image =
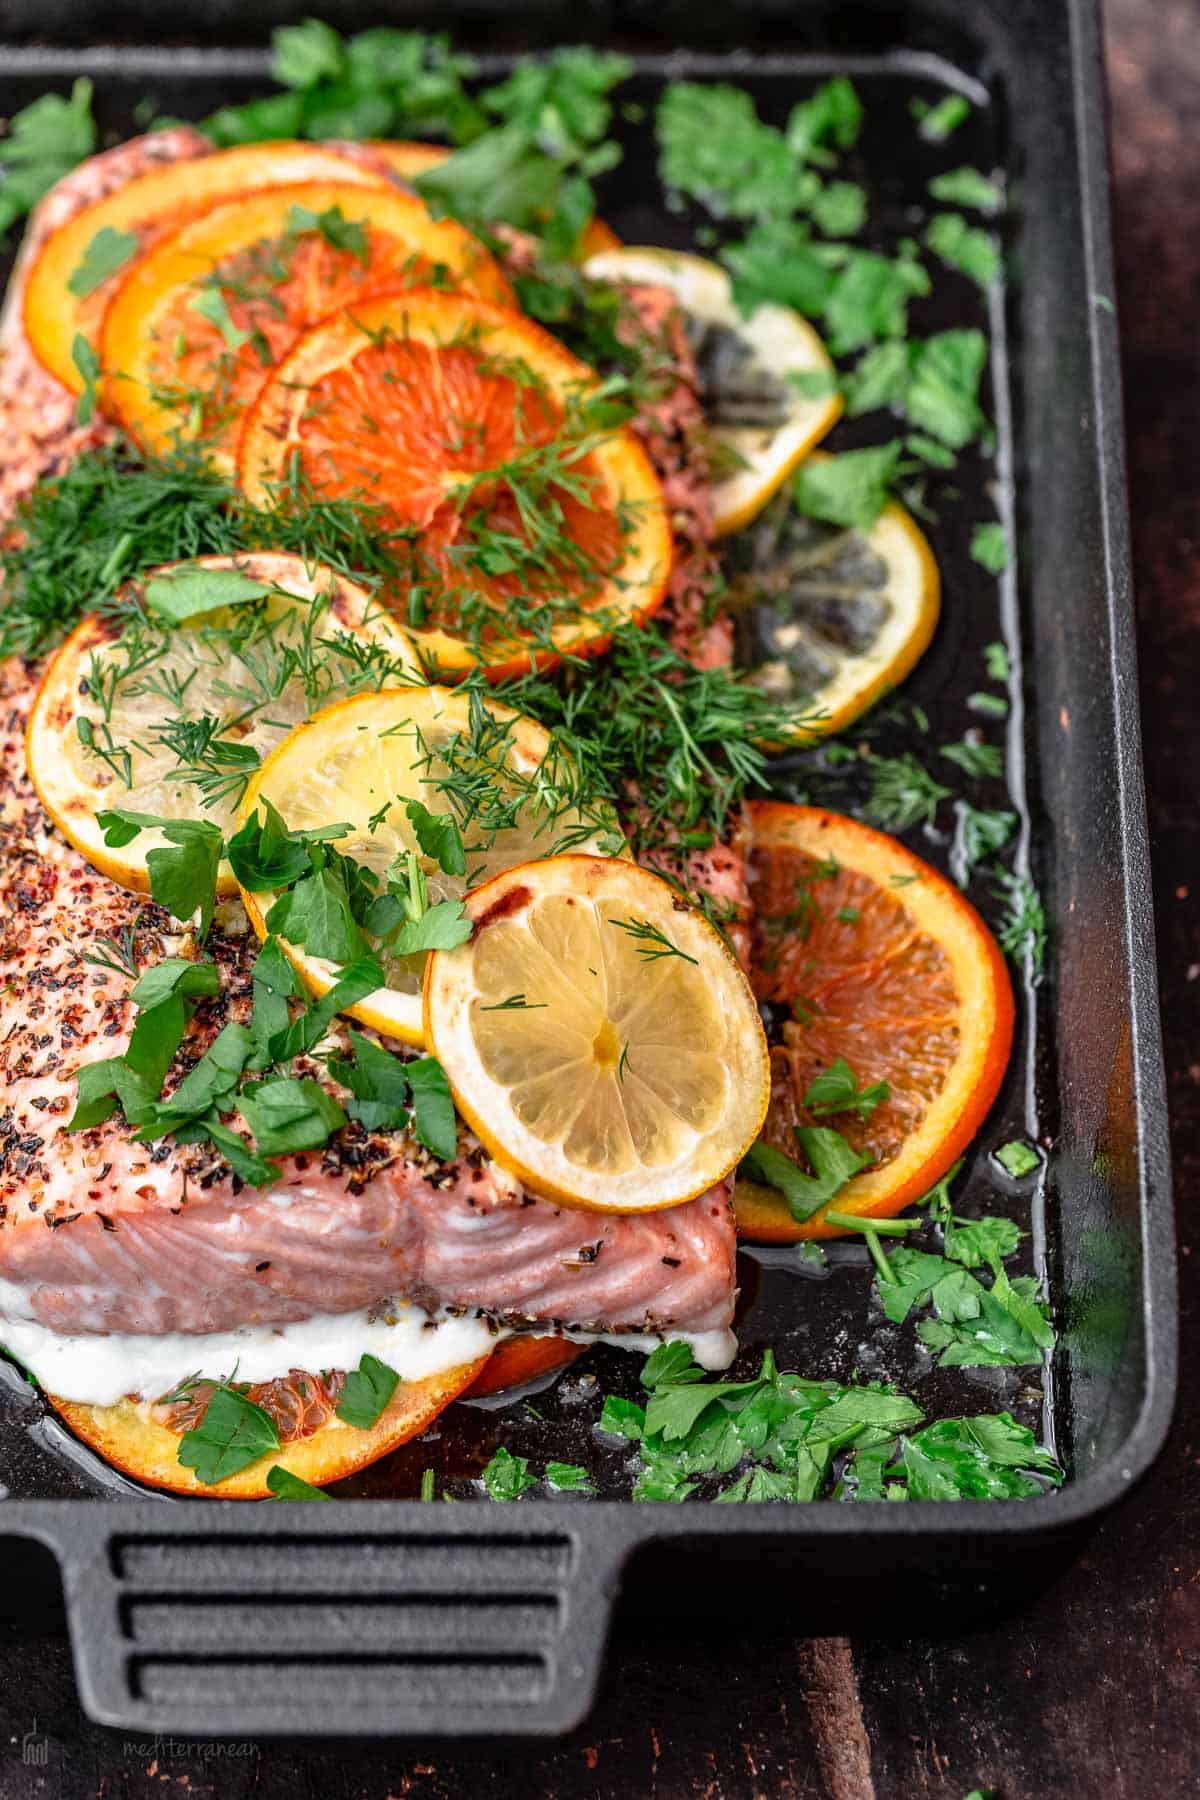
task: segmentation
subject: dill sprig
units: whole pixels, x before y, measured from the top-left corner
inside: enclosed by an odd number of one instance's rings
[[[698,967],[697,960],[678,947],[662,929],[648,920],[632,918],[624,920],[613,918],[608,922],[625,933],[634,941],[637,954],[644,960],[651,962],[670,957],[677,957]]]
[[[498,687],[496,697],[539,720],[549,731],[579,790],[627,813],[640,849],[698,844],[697,826],[719,835],[745,794],[767,787],[768,757],[762,745],[783,740],[797,727],[794,706],[783,706],[727,668],[698,669],[653,629],[626,625],[615,632],[610,653],[600,662],[577,660],[556,677],[530,676]]]
[[[38,656],[54,646],[86,611],[109,609],[122,586],[160,564],[266,548],[294,552],[310,564],[323,564],[372,588],[402,568],[388,536],[381,507],[318,499],[294,471],[265,508],[254,508],[197,453],[183,451],[166,459],[143,462],[121,439],[80,455],[62,475],[39,484],[17,511],[13,531],[0,549],[0,580],[7,600],[0,622],[0,655]]]

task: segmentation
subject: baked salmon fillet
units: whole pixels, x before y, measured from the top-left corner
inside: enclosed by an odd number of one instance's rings
[[[558,1208],[526,1192],[464,1132],[456,1159],[443,1164],[401,1133],[342,1128],[325,1151],[281,1160],[277,1182],[259,1191],[245,1187],[210,1147],[135,1144],[119,1115],[88,1131],[67,1133],[79,1065],[123,1052],[133,1023],[125,979],[86,960],[99,939],[134,930],[141,963],[180,953],[181,941],[169,915],[97,874],[50,826],[25,773],[23,730],[34,684],[22,665],[5,669],[0,760],[0,1279],[9,1284],[5,1307],[62,1333],[206,1333],[365,1308],[399,1294],[426,1307],[473,1308],[511,1325],[549,1324],[592,1332],[664,1335],[728,1330],[734,1305],[734,1226],[725,1185],[685,1205],[645,1215],[600,1215]],[[167,1088],[180,1079],[228,1019],[248,1014],[254,941],[243,927],[213,931],[207,947],[222,969],[222,995],[198,1008]],[[330,1084],[321,1063],[297,1069]]]

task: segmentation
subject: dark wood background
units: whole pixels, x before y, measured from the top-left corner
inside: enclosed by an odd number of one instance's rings
[[[0,1623],[0,1796],[111,1800],[203,1796],[383,1800],[384,1796],[656,1800],[958,1800],[979,1785],[1003,1800],[1168,1800],[1200,1791],[1200,1383],[1200,1267],[1190,1259],[1190,1208],[1200,1191],[1200,911],[1200,694],[1200,325],[1200,0],[1108,0],[1107,15],[1115,167],[1119,305],[1123,344],[1144,727],[1176,1186],[1181,1212],[1183,1365],[1179,1416],[1161,1464],[1048,1593],[1019,1617],[967,1636],[884,1642],[759,1636],[752,1621],[718,1644],[675,1631],[617,1638],[594,1716],[557,1744],[412,1753],[382,1745],[303,1748],[263,1745],[223,1758],[133,1743],[81,1719],[59,1618]],[[24,1768],[19,1745],[35,1719],[51,1745],[46,1769]]]

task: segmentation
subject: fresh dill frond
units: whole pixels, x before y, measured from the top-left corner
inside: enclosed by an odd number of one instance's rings
[[[883,757],[872,754],[869,760],[871,788],[864,811],[871,822],[890,832],[901,832],[919,823],[932,823],[941,802],[950,797],[951,790],[943,786],[910,751],[895,757]]]
[[[629,935],[635,942],[637,954],[645,960],[651,962],[669,957],[677,957],[698,967],[697,960],[679,948],[661,928],[646,920],[632,918],[625,920],[613,918],[607,922]]]
[[[1049,933],[1043,902],[1033,881],[1027,875],[997,869],[998,893],[1006,901],[1006,910],[997,931],[997,937],[1003,949],[1016,961],[1026,962],[1034,978],[1039,977],[1044,969]]]

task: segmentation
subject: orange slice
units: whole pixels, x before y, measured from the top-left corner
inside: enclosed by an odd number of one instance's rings
[[[436,221],[415,194],[327,181],[290,184],[217,205],[158,241],[127,273],[106,313],[100,340],[104,406],[145,449],[163,454],[183,439],[198,438],[219,467],[232,470],[243,413],[266,384],[273,368],[300,334],[330,312],[355,307],[402,282],[413,287],[441,283],[511,305],[511,290],[492,258],[466,230],[451,219]]]
[[[771,1052],[773,1094],[763,1137],[786,1155],[798,1156],[793,1126],[830,1125],[876,1164],[847,1182],[832,1203],[836,1211],[869,1217],[891,1217],[927,1191],[964,1150],[981,1125],[1003,1081],[1011,1047],[1014,1013],[1011,984],[1001,951],[980,916],[951,883],[894,839],[842,815],[771,801],[749,804],[746,848],[748,877],[755,910],[751,977],[757,997],[782,1019]],[[739,1227],[744,1236],[769,1243],[838,1235],[819,1212],[803,1224],[794,1220],[779,1192],[742,1177],[734,1195]],[[863,1123],[854,1112],[814,1117],[802,1104],[814,1078],[840,1057],[848,1063],[861,1089],[885,1080],[890,1096]]]
[[[448,147],[422,142],[398,140],[372,140],[369,147],[393,172],[399,181],[408,182],[446,160],[453,153]],[[579,241],[575,260],[582,261],[593,255],[619,248],[621,240],[603,220],[593,217],[585,227]]]
[[[107,1407],[46,1396],[77,1437],[113,1466],[143,1484],[177,1493],[220,1499],[263,1499],[271,1496],[265,1477],[277,1465],[314,1486],[323,1486],[359,1471],[425,1431],[438,1415],[483,1373],[490,1359],[485,1357],[415,1382],[401,1382],[374,1426],[361,1430],[333,1416],[309,1435],[296,1438],[214,1486],[201,1482],[193,1471],[178,1461],[181,1433],[160,1422],[151,1403],[127,1398]]]
[[[597,377],[548,334],[517,313],[459,293],[403,291],[326,319],[302,337],[278,368],[248,417],[239,452],[239,481],[252,502],[267,506],[282,483],[300,479],[317,498],[355,501],[376,508],[398,562],[390,598],[433,666],[445,676],[484,662],[496,675],[516,673],[560,653],[601,650],[619,622],[644,619],[662,604],[671,568],[671,536],[661,487],[645,453],[629,431],[608,422]]]
[[[30,270],[24,297],[24,329],[39,361],[71,392],[82,393],[84,383],[71,351],[78,333],[95,347],[106,307],[135,257],[164,232],[176,229],[185,219],[216,200],[283,183],[328,179],[374,189],[390,185],[386,172],[319,145],[281,141],[235,148],[149,170],[78,214],[50,236]],[[89,289],[89,259],[107,247],[113,254],[126,253],[105,278]]]
[[[515,1336],[501,1341],[464,1397],[469,1399],[484,1398],[518,1386],[524,1386],[543,1375],[565,1366],[584,1353],[586,1346],[556,1337]]]

